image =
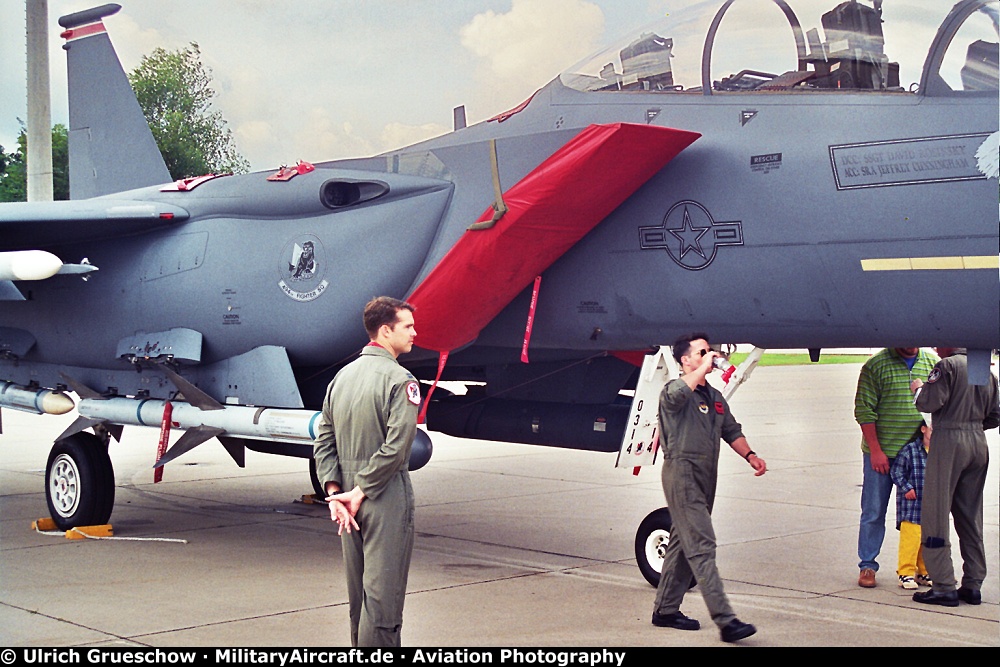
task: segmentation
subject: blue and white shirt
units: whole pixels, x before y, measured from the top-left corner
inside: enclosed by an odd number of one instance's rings
[[[893,482],[897,487],[896,498],[897,502],[896,521],[897,529],[902,521],[919,524],[927,458],[927,453],[923,445],[923,437],[919,436],[901,448],[890,469],[890,476]],[[905,498],[905,493],[911,489],[916,489],[916,500],[911,501]]]

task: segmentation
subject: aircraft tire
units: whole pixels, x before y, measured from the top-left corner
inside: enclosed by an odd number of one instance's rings
[[[309,459],[309,471],[310,479],[314,493],[319,498],[326,498],[326,492],[319,480],[318,477],[315,459],[311,457]]]
[[[666,546],[669,539],[672,526],[672,521],[669,508],[664,507],[655,510],[648,514],[640,524],[637,530],[635,540],[635,553],[637,564],[644,578],[654,587],[658,586]]]
[[[46,467],[46,499],[51,518],[60,530],[68,530],[80,526],[107,524],[113,509],[115,496],[115,479],[113,467],[107,449],[98,437],[89,433],[77,433],[55,443],[50,451]]]

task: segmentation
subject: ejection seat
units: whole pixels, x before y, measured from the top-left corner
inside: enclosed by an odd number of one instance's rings
[[[969,91],[996,90],[1000,87],[1000,43],[978,40],[969,45],[966,58],[966,62],[961,71],[961,78],[964,90]]]
[[[847,0],[823,15],[821,20],[827,42],[820,42],[817,29],[808,30],[807,37],[811,51],[806,60],[814,66],[816,74],[810,81],[811,85],[818,88],[837,89],[885,90],[899,88],[899,63],[890,62],[884,51],[884,38],[881,25],[881,2],[877,1],[874,8],[861,4],[856,0]]]

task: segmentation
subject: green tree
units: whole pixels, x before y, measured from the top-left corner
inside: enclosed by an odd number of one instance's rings
[[[140,63],[129,75],[130,82],[151,129],[171,176],[176,179],[198,176],[210,173],[244,173],[249,171],[249,162],[236,150],[232,135],[220,111],[211,109],[211,101],[217,94],[211,86],[211,71],[201,63],[200,49],[197,43],[192,42],[189,47],[170,52],[158,47],[148,56],[144,56]]]
[[[10,153],[0,151],[0,160],[3,168],[0,172],[0,202],[9,202],[26,201],[26,173],[23,155],[22,151],[18,150]]]
[[[26,165],[27,145],[27,134],[22,121],[22,128],[17,140],[18,146],[16,151],[7,154],[0,145],[0,202],[27,201],[27,169]],[[53,199],[58,200],[69,200],[68,155],[68,131],[64,125],[58,123],[52,129]]]

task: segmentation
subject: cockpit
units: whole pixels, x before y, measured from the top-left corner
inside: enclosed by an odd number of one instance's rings
[[[953,7],[943,0],[848,0],[832,6],[829,0],[729,0],[705,2],[677,11],[567,70],[560,77],[564,85],[585,92],[635,92],[721,94],[739,92],[823,92],[918,93],[930,96],[995,93],[1000,87],[1000,0],[959,0]]]

